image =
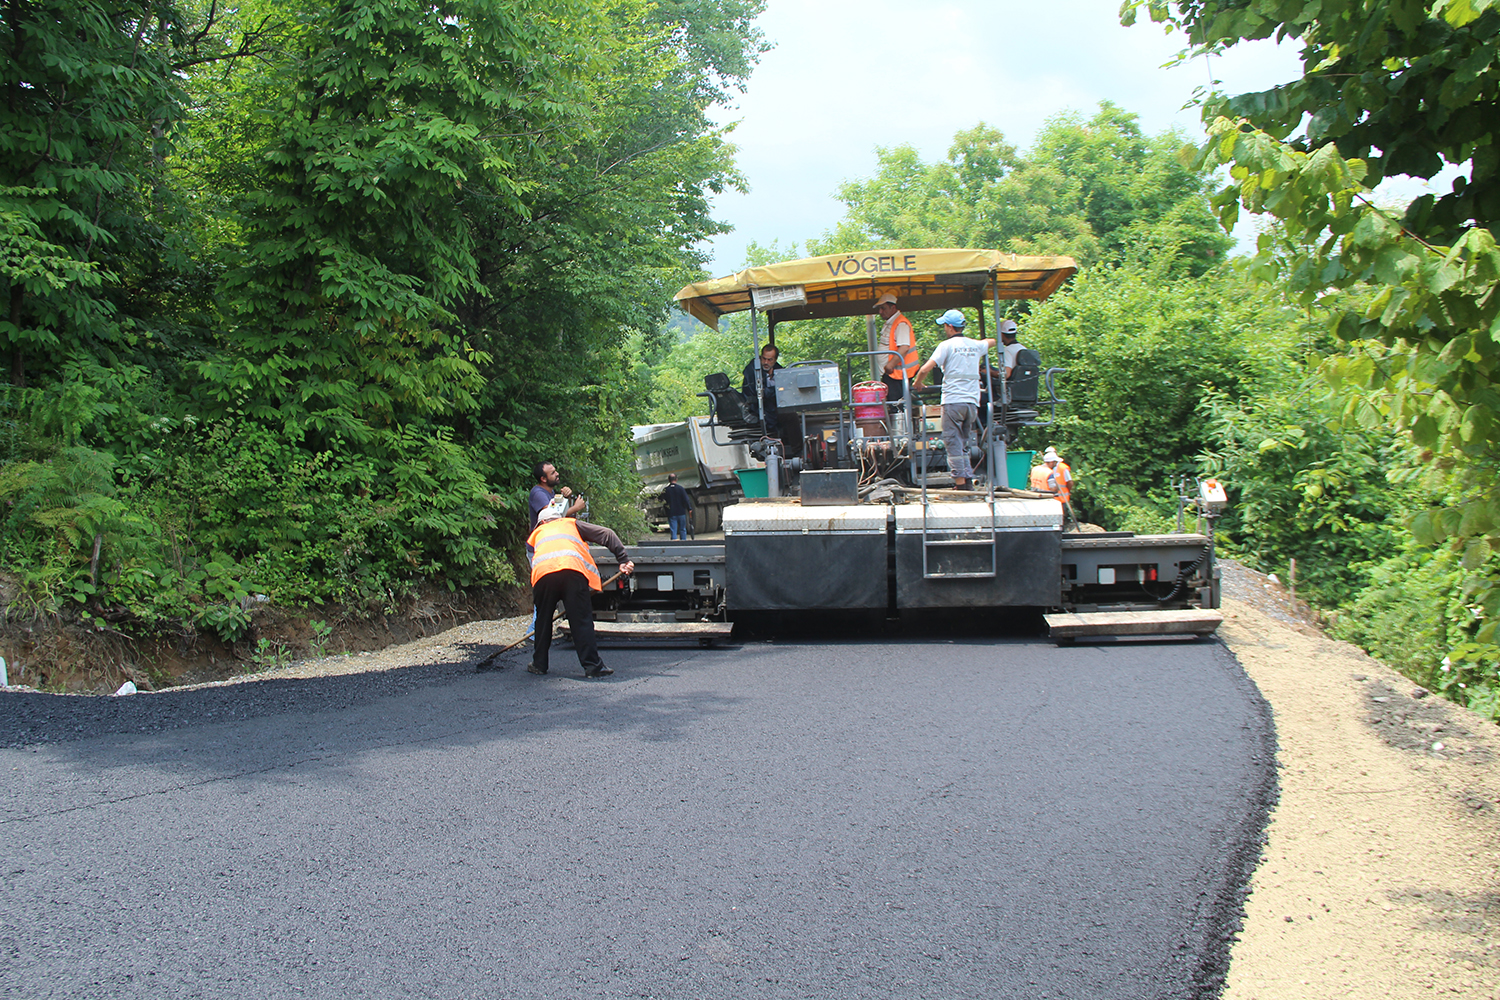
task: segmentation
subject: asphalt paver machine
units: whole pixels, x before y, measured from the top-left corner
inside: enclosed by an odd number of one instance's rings
[[[1022,257],[990,250],[900,249],[817,257],[755,268],[681,289],[679,306],[711,327],[732,312],[748,312],[754,358],[782,323],[830,317],[867,316],[867,349],[836,360],[801,361],[775,373],[779,434],[771,436],[759,400],[742,396],[724,372],[705,377],[709,432],[722,444],[741,444],[765,464],[765,494],[722,508],[723,539],[632,546],[636,572],[594,600],[600,631],[608,637],[679,635],[708,642],[726,635],[734,619],[766,612],[872,612],[898,618],[905,610],[946,609],[992,615],[1040,608],[1059,642],[1092,636],[1208,634],[1218,626],[1219,580],[1213,555],[1212,522],[1223,507],[1216,485],[1189,499],[1197,514],[1193,528],[1159,536],[1082,530],[1056,497],[1026,490],[1026,470],[1011,469],[1007,449],[1030,428],[1046,427],[1064,401],[1055,394],[1058,369],[1043,369],[1034,356],[1022,358],[1009,382],[984,372],[983,435],[971,454],[982,489],[966,492],[947,489],[952,483],[938,430],[936,399],[914,399],[910,388],[894,403],[867,391],[890,352],[877,342],[873,302],[890,292],[906,315],[957,308],[972,310],[980,340],[998,326],[1004,302],[1047,299],[1077,270],[1071,257]],[[593,551],[606,576],[613,562],[606,550]]]

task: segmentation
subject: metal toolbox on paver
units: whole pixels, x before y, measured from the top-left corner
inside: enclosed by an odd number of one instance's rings
[[[991,505],[983,500],[930,504],[926,509],[924,539],[924,506],[916,503],[895,506],[896,606],[904,608],[937,608],[1019,606],[1053,607],[1062,603],[1061,554],[1062,507],[1056,500],[1003,498]]]
[[[778,413],[837,406],[842,400],[842,388],[838,367],[834,365],[791,366],[775,372],[776,404]]]
[[[856,469],[804,470],[800,476],[800,499],[803,506],[856,505],[858,501],[860,470]]]
[[[890,507],[873,505],[805,507],[789,504],[744,502],[724,509],[726,590],[731,611],[885,609],[888,603],[887,568],[887,526]]]

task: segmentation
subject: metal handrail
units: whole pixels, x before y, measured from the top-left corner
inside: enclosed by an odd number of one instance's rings
[[[696,394],[708,400],[709,416],[708,427],[711,439],[718,447],[734,444],[733,438],[726,442],[719,441],[715,432],[715,428],[727,426],[717,421],[717,409],[713,395],[707,391]]]
[[[890,356],[901,360],[901,354],[887,349],[875,350],[877,351],[850,352],[845,355],[848,363],[848,394],[851,409],[853,405],[854,369],[851,359],[859,357],[869,357]],[[903,394],[902,401],[898,404],[885,399],[881,404],[889,417],[891,407],[898,405],[906,406],[910,399],[910,381],[903,366],[902,371]]]
[[[1018,426],[1039,427],[1045,427],[1052,426],[1056,421],[1055,412],[1057,406],[1065,404],[1067,400],[1056,395],[1054,377],[1067,371],[1067,368],[1053,367],[1045,370],[1041,375],[1048,399],[1038,399],[1035,404],[1037,411],[1045,407],[1050,411],[1047,420],[1036,419],[1016,422]]]

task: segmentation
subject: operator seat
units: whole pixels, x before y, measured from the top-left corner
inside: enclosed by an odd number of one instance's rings
[[[1013,407],[1034,408],[1039,398],[1040,368],[1040,358],[1038,352],[1024,347],[1017,355],[1010,377],[1010,399]]]
[[[724,373],[714,373],[704,377],[705,392],[709,396],[711,422],[728,428],[730,441],[754,440],[762,437],[761,421],[740,392],[733,388],[728,375]]]
[[[1008,384],[1010,398],[1008,407],[1004,414],[1004,435],[1008,447],[1015,444],[1020,427],[1038,421],[1040,416],[1037,406],[1040,393],[1041,372],[1039,354],[1032,349],[1024,348],[1017,354]]]

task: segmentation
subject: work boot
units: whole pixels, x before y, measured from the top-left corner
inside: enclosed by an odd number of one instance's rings
[[[539,665],[533,661],[527,665],[527,672],[532,674],[541,675],[547,674],[549,668],[545,665]]]
[[[610,668],[602,664],[591,669],[586,670],[584,674],[585,678],[594,679],[612,675],[615,672]]]

